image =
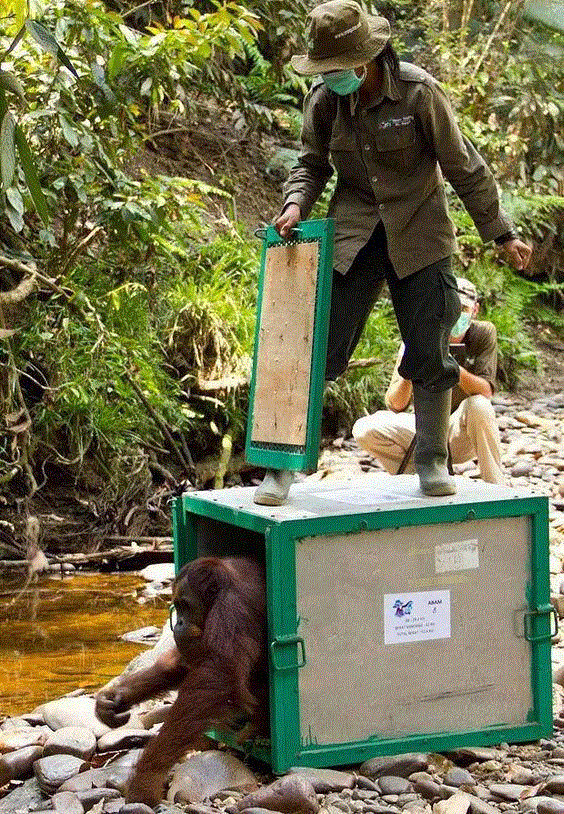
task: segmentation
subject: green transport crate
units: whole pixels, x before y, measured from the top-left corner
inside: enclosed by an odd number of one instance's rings
[[[202,555],[245,555],[266,563],[271,747],[245,746],[279,773],[294,765],[324,767],[356,763],[373,756],[535,740],[552,734],[552,715],[550,641],[557,623],[549,598],[548,501],[545,497],[532,497],[508,488],[457,477],[457,495],[430,499],[420,493],[416,476],[375,473],[360,479],[294,484],[287,504],[278,508],[253,504],[254,487],[184,493],[174,505],[175,566]],[[221,739],[232,742],[230,733],[221,733]]]

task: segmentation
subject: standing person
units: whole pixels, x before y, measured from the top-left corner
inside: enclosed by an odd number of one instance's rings
[[[452,463],[463,463],[477,457],[481,476],[484,481],[499,484],[505,483],[501,463],[501,444],[494,409],[490,401],[494,391],[497,366],[497,336],[495,326],[490,322],[475,320],[479,305],[476,287],[466,278],[458,278],[457,283],[461,306],[461,315],[452,329],[451,340],[457,347],[455,352],[459,362],[459,381],[452,391],[452,412],[449,419],[448,446]],[[353,435],[360,447],[375,457],[390,474],[413,471],[411,447],[415,432],[415,416],[406,410],[412,401],[413,383],[403,378],[398,371],[404,351],[402,343],[385,399],[387,409],[358,419],[353,426]]]
[[[387,282],[405,349],[399,369],[400,376],[412,382],[416,429],[414,460],[422,491],[428,495],[454,494],[455,485],[447,470],[447,438],[452,386],[459,380],[458,364],[449,353],[449,336],[461,310],[450,258],[455,248],[454,227],[448,215],[444,180],[448,180],[461,199],[485,242],[496,241],[517,270],[527,268],[532,250],[517,237],[506,214],[502,211],[494,178],[481,156],[461,133],[445,93],[433,77],[421,68],[399,61],[391,45],[389,25],[385,18],[367,15],[354,0],[330,0],[315,7],[309,14],[308,54],[291,58],[294,70],[306,75],[319,75],[304,100],[301,154],[286,183],[284,205],[274,225],[282,237],[288,238],[298,221],[307,217],[333,171],[330,157],[338,177],[327,215],[335,219],[335,256],[326,374],[331,381],[344,372],[383,283]],[[288,470],[268,470],[253,499],[258,503],[278,505],[285,501],[294,475]]]

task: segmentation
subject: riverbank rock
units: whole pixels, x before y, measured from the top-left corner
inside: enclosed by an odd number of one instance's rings
[[[240,760],[230,753],[212,750],[195,754],[177,767],[173,776],[168,795],[168,800],[173,803],[177,802],[200,803],[206,798],[210,798],[225,789],[239,789],[245,791],[257,788],[258,784],[257,778]]]
[[[68,696],[46,703],[39,708],[45,722],[52,730],[56,731],[64,727],[79,727],[89,729],[98,738],[110,731],[110,727],[101,722],[95,714],[95,699],[90,696],[84,696],[72,697]]]
[[[240,812],[250,808],[261,808],[288,814],[317,814],[320,808],[314,788],[308,780],[298,775],[287,775],[247,795],[238,802],[236,807]]]
[[[56,754],[67,754],[72,755],[83,760],[89,760],[96,750],[97,743],[96,738],[91,729],[83,727],[69,726],[60,728],[48,738],[44,746],[43,755],[45,757]]]

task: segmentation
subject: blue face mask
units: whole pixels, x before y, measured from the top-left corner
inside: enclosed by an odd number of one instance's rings
[[[451,330],[451,337],[459,337],[465,334],[470,325],[473,314],[462,311],[457,321]]]
[[[365,68],[362,76],[357,76],[354,70],[346,70],[322,74],[322,78],[327,87],[339,95],[345,96],[358,90],[366,78],[366,70]]]

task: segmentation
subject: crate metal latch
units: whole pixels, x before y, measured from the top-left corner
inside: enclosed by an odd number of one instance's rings
[[[536,642],[548,640],[555,636],[558,631],[558,617],[556,609],[551,603],[538,606],[535,609],[524,612],[524,638],[530,642]],[[536,636],[532,635],[533,625],[532,621],[534,617],[550,615],[550,629],[548,633],[541,634]],[[554,630],[552,630],[552,622],[554,619]]]
[[[270,646],[273,669],[279,671],[291,670],[303,667],[306,663],[305,645],[304,640],[301,636],[294,635],[275,636]],[[299,645],[299,651],[298,659],[296,663],[287,665],[281,665],[277,663],[276,656],[277,648],[288,645]]]

